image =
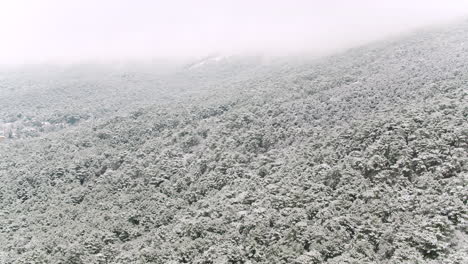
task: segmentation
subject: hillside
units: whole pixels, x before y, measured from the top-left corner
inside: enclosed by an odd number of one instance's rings
[[[11,137],[0,143],[0,263],[331,263],[465,263],[468,259],[467,200],[468,188],[468,22],[443,28],[417,32],[405,37],[371,44],[328,57],[302,62],[279,61],[264,63],[257,57],[222,61],[222,65],[160,69],[69,69],[65,71],[4,73],[0,79],[1,122],[15,129]]]

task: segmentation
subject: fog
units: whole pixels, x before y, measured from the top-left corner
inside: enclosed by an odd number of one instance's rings
[[[303,53],[321,54],[357,45],[426,26],[462,19],[468,12],[468,1],[458,0],[412,0],[377,1],[367,0],[329,0],[325,1],[311,0],[291,0],[287,1],[263,0],[252,1],[246,0],[227,1],[211,0],[186,1],[182,0],[160,1],[138,0],[71,0],[67,1],[53,0],[1,0],[0,5],[0,64],[21,64],[51,62],[71,62],[97,60],[101,61],[112,60],[197,57],[215,53],[261,53],[275,55],[291,55]]]

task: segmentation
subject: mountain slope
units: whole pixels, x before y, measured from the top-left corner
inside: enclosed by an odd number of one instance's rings
[[[0,213],[0,260],[6,263],[464,263],[468,258],[467,246],[468,108],[468,54],[464,42],[468,36],[468,24],[464,23],[443,29],[416,33],[406,38],[377,43],[306,63],[251,66],[252,72],[232,65],[226,68],[235,75],[221,74],[215,69],[174,73],[169,80],[177,80],[189,91],[205,86],[202,93],[180,93],[161,102],[149,102],[142,108],[128,107],[125,114],[111,115],[29,138],[10,140],[0,144]]]

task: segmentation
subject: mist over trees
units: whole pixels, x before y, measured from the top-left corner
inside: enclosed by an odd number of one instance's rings
[[[406,37],[371,44],[328,57],[303,62],[279,60],[266,62],[258,57],[236,57],[208,63],[199,67],[176,67],[166,70],[150,66],[114,68],[35,69],[2,74],[0,80],[1,123],[5,138],[0,145],[0,263],[297,263],[438,263],[461,264],[468,260],[467,202],[468,186],[468,63],[468,26],[466,22],[442,29],[418,32]]]

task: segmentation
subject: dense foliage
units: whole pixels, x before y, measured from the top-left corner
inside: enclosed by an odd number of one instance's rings
[[[13,90],[0,97],[0,101],[11,107],[2,113],[3,123],[20,122],[12,136],[0,144],[0,263],[365,263],[465,263],[468,259],[467,201],[468,187],[468,43],[467,23],[444,29],[416,33],[405,38],[377,43],[311,62],[263,64],[259,59],[227,61],[211,67],[188,68],[151,78],[151,74],[135,73],[140,83],[123,82],[121,73],[90,77],[90,72],[79,72],[75,78],[67,77],[66,85],[49,89],[28,90],[16,97]],[[30,122],[49,122],[54,115],[61,129],[39,130]],[[32,126],[35,133],[26,134]]]

